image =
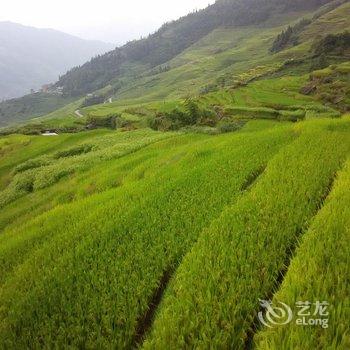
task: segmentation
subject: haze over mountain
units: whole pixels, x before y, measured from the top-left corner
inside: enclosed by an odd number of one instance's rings
[[[237,82],[242,80],[241,75],[256,76],[267,74],[284,67],[285,63],[292,59],[305,74],[317,66],[324,67],[335,61],[334,57],[323,57],[332,54],[333,49],[328,48],[324,54],[319,49],[317,54],[313,52],[323,37],[332,34],[340,34],[349,28],[347,19],[349,8],[345,6],[331,15],[331,11],[348,2],[347,0],[311,0],[307,2],[300,0],[218,0],[213,4],[171,22],[167,22],[154,33],[140,40],[135,40],[68,70],[55,84],[51,92],[27,95],[20,98],[9,100],[0,104],[0,125],[7,125],[45,115],[56,110],[58,115],[65,114],[75,123],[74,113],[77,109],[109,101],[136,99],[145,102],[192,96],[224,87],[235,86]],[[344,49],[347,44],[346,35],[335,39],[335,46],[344,40]],[[336,18],[322,18],[327,13]],[[342,54],[340,60],[344,60],[346,55]],[[89,99],[87,94],[92,94],[93,98]],[[60,90],[64,94],[56,94]],[[65,107],[62,111],[57,109]]]
[[[113,48],[114,45],[98,41],[88,41],[65,33],[50,29],[39,29],[10,22],[0,22],[0,99],[7,99],[20,96],[27,93],[32,89],[38,89],[44,84],[55,81],[62,74],[72,67],[83,63],[95,55],[103,53]]]
[[[74,35],[87,40],[100,40],[106,42],[111,42],[118,45],[122,45],[131,40],[137,39],[155,31],[164,23],[178,18],[185,15],[194,10],[203,8],[216,0],[178,0],[174,2],[166,2],[159,0],[150,0],[146,2],[138,0],[119,1],[107,0],[99,0],[98,6],[87,6],[85,0],[64,0],[56,1],[34,0],[30,2],[23,2],[23,0],[12,0],[1,5],[0,21],[9,21],[39,28],[50,28]]]
[[[0,349],[116,349],[120,350],[235,349],[276,350],[305,349],[349,349],[350,320],[350,247],[349,243],[350,205],[350,0],[217,0],[214,4],[164,25],[156,32],[140,40],[135,40],[72,68],[46,90],[0,103]],[[27,9],[46,20],[39,2],[52,5],[52,13],[68,23],[78,2],[84,21],[94,9],[113,16],[113,7],[140,3],[133,9],[139,16],[150,17],[142,8],[161,0],[117,2],[112,0],[101,0],[93,8],[81,2],[35,0],[26,3]],[[57,5],[67,16],[55,12]]]
[[[283,13],[312,10],[332,1],[330,0],[310,0],[306,2],[302,0],[246,0],[218,0],[213,4],[202,10],[191,13],[174,21],[165,24],[156,32],[143,39],[131,42],[86,63],[80,67],[75,67],[62,76],[56,85],[63,87],[66,95],[77,96],[102,88],[116,78],[120,78],[127,71],[132,71],[127,66],[131,64],[132,70],[135,71],[135,64],[139,65],[139,71],[158,66],[166,63],[217,28],[222,27],[237,27],[261,24],[273,16],[279,16]]]

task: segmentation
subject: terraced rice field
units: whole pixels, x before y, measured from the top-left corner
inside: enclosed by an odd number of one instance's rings
[[[328,328],[310,327],[299,327],[294,324],[290,324],[286,327],[281,327],[276,330],[261,329],[254,339],[257,349],[269,349],[294,348],[298,347],[305,348],[323,348],[346,349],[350,345],[348,333],[349,306],[346,301],[348,296],[348,286],[347,282],[350,274],[349,267],[349,259],[350,253],[349,249],[350,227],[350,161],[348,160],[345,167],[337,176],[334,188],[324,206],[315,217],[300,243],[283,283],[275,295],[275,300],[283,300],[291,306],[300,300],[313,300],[316,295],[320,300],[329,302],[329,307],[326,312],[329,316]]]
[[[286,302],[293,302],[296,296],[310,293],[310,297],[323,297],[332,302],[332,290],[317,281],[317,269],[309,269],[304,280],[297,278],[298,270],[303,269],[304,256],[311,260],[309,245],[317,239],[320,251],[330,239],[328,235],[346,235],[346,211],[334,224],[340,231],[322,223],[345,203],[348,166],[337,176],[350,154],[350,120],[345,118],[337,120],[328,119],[295,123],[278,123],[274,121],[251,121],[239,132],[215,136],[185,133],[161,133],[145,130],[127,133],[102,131],[87,140],[78,135],[70,136],[71,146],[60,145],[63,135],[54,140],[55,149],[35,137],[11,138],[1,144],[3,155],[0,166],[3,181],[2,194],[14,191],[17,195],[2,201],[0,219],[0,348],[156,348],[242,348],[255,344],[263,348],[284,343],[286,334],[293,334],[291,341],[301,338],[305,347],[314,343],[316,335],[310,337],[291,326],[270,335],[268,330],[256,330],[256,316],[260,309],[259,299],[271,298],[278,290]],[[347,343],[339,334],[345,334],[347,312],[342,309],[336,313],[340,322],[327,331],[337,335],[335,345]],[[336,263],[338,258],[336,254],[329,274],[347,275]],[[331,245],[330,249],[345,260],[346,249]],[[41,150],[33,156],[31,144],[42,143]],[[27,187],[16,187],[20,177],[31,184]],[[322,264],[327,264],[328,255],[316,255]],[[21,141],[27,143],[27,157],[22,151]],[[308,285],[309,279],[315,281],[315,290]]]
[[[200,237],[196,244],[185,258],[177,272],[165,296],[151,334],[145,344],[145,348],[161,348],[168,344],[171,348],[194,347],[205,348],[211,346],[215,348],[244,348],[249,341],[250,333],[259,309],[259,299],[268,298],[278,286],[281,276],[287,267],[295,246],[330,190],[335,174],[342,166],[350,150],[350,139],[344,129],[349,130],[349,121],[332,122],[326,121],[317,123],[305,123],[298,139],[286,147],[274,158],[270,161],[264,174],[256,185],[244,196],[222,213]]]

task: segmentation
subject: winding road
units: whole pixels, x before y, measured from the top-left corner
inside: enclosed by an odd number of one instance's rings
[[[82,118],[84,117],[83,113],[82,115],[80,111],[81,110],[77,110],[74,112],[77,117]]]

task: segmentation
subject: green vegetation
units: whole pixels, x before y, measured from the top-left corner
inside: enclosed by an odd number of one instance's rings
[[[1,255],[3,283],[1,296],[2,312],[1,331],[2,346],[40,346],[40,340],[52,346],[106,346],[110,344],[120,347],[128,347],[134,340],[138,319],[147,310],[148,302],[164,271],[175,267],[201,231],[227,204],[232,203],[250,176],[263,166],[269,158],[282,146],[292,140],[293,134],[289,127],[282,126],[269,132],[231,134],[217,137],[201,136],[202,142],[185,145],[186,152],[181,148],[182,140],[192,140],[193,136],[181,136],[171,141],[181,146],[161,158],[170,165],[156,172],[157,176],[112,190],[56,209],[13,231],[8,231],[2,238]],[[75,306],[87,303],[90,311],[81,313]],[[9,299],[6,295],[15,285],[17,297]],[[91,333],[78,326],[86,322]],[[28,276],[33,280],[33,289],[29,290]],[[30,294],[32,299],[29,306],[25,300]],[[120,310],[116,313],[105,313],[110,309]],[[38,310],[37,302],[47,306]],[[61,309],[68,311],[62,320]],[[106,216],[110,219],[102,221],[98,219]],[[60,319],[60,331],[55,323]],[[37,261],[36,268],[32,263],[32,258]],[[24,336],[14,337],[18,331]],[[22,307],[27,307],[25,314],[21,311]],[[19,310],[15,318],[13,310]],[[215,177],[212,169],[217,169]],[[29,268],[30,274],[23,272]],[[158,152],[155,146],[152,152]],[[38,225],[43,228],[38,231]]]
[[[93,144],[90,141],[71,148],[56,152],[50,157],[46,155],[36,158],[32,158],[25,162],[18,165],[14,168],[14,175],[7,187],[1,193],[0,208],[25,194],[50,186],[63,178],[77,171],[82,171],[90,167],[99,162],[120,157],[135,151],[153,142],[170,136],[170,135],[147,131],[137,131],[133,133],[117,133],[97,138]]]
[[[346,349],[350,343],[347,337],[349,313],[347,302],[349,287],[349,258],[350,254],[348,242],[349,238],[350,216],[350,162],[348,161],[343,171],[339,174],[334,188],[324,207],[315,218],[306,234],[301,241],[281,288],[273,297],[277,300],[282,300],[290,306],[301,300],[319,301],[328,301],[329,327],[321,330],[316,327],[299,327],[292,323],[285,327],[279,327],[271,331],[264,329],[255,336],[256,349],[275,349],[300,347],[305,349],[320,348]]]
[[[201,236],[191,251],[184,259],[166,293],[150,335],[145,344],[145,348],[208,348],[243,348],[249,341],[248,336],[259,306],[259,299],[267,298],[276,285],[279,275],[283,270],[297,240],[307,227],[308,223],[318,209],[329,190],[334,176],[350,152],[349,120],[334,122],[327,121],[307,123],[297,131],[302,133],[299,138],[280,152],[269,164],[261,180],[232,206],[227,208],[223,213]]]
[[[350,88],[349,84],[350,66],[349,62],[338,65],[333,65],[321,70],[314,71],[310,76],[309,81],[306,85],[301,88],[300,92],[304,94],[313,96],[325,105],[331,106],[343,112],[347,112],[350,107]]]
[[[28,119],[45,115],[53,110],[57,109],[66,105],[72,101],[72,98],[65,98],[59,95],[44,93],[37,93],[35,94],[27,95],[21,98],[5,101],[0,103],[0,127],[16,122],[20,122]]]
[[[350,126],[349,112],[350,98],[349,92],[350,52],[348,46],[350,2],[341,0],[218,0],[214,5],[167,24],[148,38],[132,42],[68,72],[56,83],[64,87],[64,98],[72,102],[49,114],[0,130],[0,349],[111,349],[208,349],[278,349],[347,348],[349,343],[348,247]],[[294,305],[299,300],[327,300],[330,304],[330,328],[298,328],[293,323],[270,330],[257,323],[261,300],[270,298]],[[56,136],[41,136],[44,131],[56,131]],[[11,101],[8,110],[15,110],[16,101]]]

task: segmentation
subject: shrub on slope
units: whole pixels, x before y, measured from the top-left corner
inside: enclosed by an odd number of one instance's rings
[[[67,149],[57,152],[51,157],[45,155],[37,158],[31,159],[17,166],[14,170],[15,175],[9,185],[1,192],[0,203],[0,208],[5,206],[20,197],[28,193],[51,186],[59,181],[66,176],[78,171],[83,171],[90,168],[94,165],[107,160],[119,158],[136,151],[152,143],[173,136],[170,134],[159,133],[149,130],[138,130],[138,131],[127,133],[115,133],[96,139],[94,144],[84,143],[71,149]]]

